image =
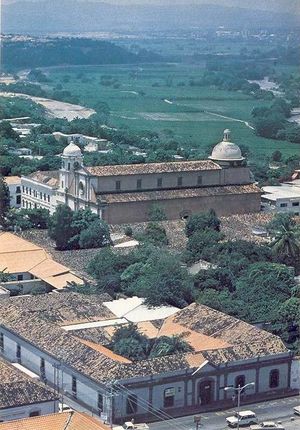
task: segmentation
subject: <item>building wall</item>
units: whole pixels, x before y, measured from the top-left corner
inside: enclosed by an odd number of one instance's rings
[[[260,211],[260,193],[255,194],[225,195],[191,198],[176,199],[153,201],[135,201],[124,203],[111,203],[103,210],[103,219],[112,224],[139,222],[148,220],[148,214],[149,210],[153,204],[159,204],[165,212],[168,219],[179,219],[186,215],[190,215],[194,213],[203,212],[207,211],[211,208],[215,210],[218,216],[226,216],[232,214],[254,213]]]
[[[49,210],[50,214],[54,213],[56,206],[56,190],[39,182],[37,182],[23,176],[21,179],[22,207],[31,209],[36,208],[43,208]]]
[[[13,208],[20,208],[21,206],[21,188],[20,184],[10,184],[8,185],[10,196],[10,207]]]
[[[263,207],[264,205],[264,210],[269,211],[273,211],[287,213],[293,212],[296,216],[300,214],[300,194],[298,199],[296,198],[278,198],[274,201],[275,200],[269,200],[265,194],[262,199]]]
[[[232,394],[224,392],[224,386],[235,385],[235,378],[239,375],[245,375],[245,383],[256,382],[255,388],[246,392],[244,397],[253,396],[253,401],[257,394],[268,396],[269,393],[281,395],[284,390],[288,390],[290,386],[290,369],[292,360],[289,354],[283,354],[279,356],[272,356],[256,359],[231,363],[215,368],[209,365],[205,366],[192,376],[193,370],[183,370],[126,380],[111,390],[109,384],[105,385],[96,382],[67,366],[61,364],[58,360],[35,347],[4,328],[0,326],[0,331],[4,336],[4,349],[2,353],[10,362],[17,362],[16,352],[18,343],[21,348],[21,364],[40,376],[41,357],[45,360],[45,377],[48,384],[57,384],[68,396],[72,396],[72,377],[76,378],[77,393],[76,398],[95,413],[100,413],[97,407],[98,393],[102,393],[104,400],[104,408],[103,413],[110,417],[110,394],[113,393],[113,409],[114,421],[121,422],[125,419],[133,417],[132,413],[128,414],[126,406],[128,394],[137,394],[137,409],[133,416],[142,419],[154,419],[149,403],[157,410],[161,410],[174,415],[194,410],[200,407],[205,410],[206,406],[202,404],[202,400],[199,396],[200,384],[212,384],[211,405],[218,405],[218,402],[227,398],[230,402]],[[274,388],[269,387],[270,371],[275,369],[279,370],[279,385]],[[169,407],[164,404],[165,390],[174,390],[174,403]]]
[[[119,181],[121,186],[120,190],[124,192],[128,191],[145,190],[173,189],[178,188],[191,188],[199,186],[210,186],[234,184],[249,184],[251,181],[249,168],[245,167],[241,168],[231,168],[219,170],[213,170],[190,172],[180,172],[172,173],[150,174],[132,175],[122,176],[100,177],[91,178],[97,193],[109,193],[118,191],[116,188],[116,182]],[[141,179],[141,188],[137,188],[137,181]],[[162,185],[158,188],[158,179],[162,179]],[[181,178],[181,185],[178,184],[178,179]],[[83,178],[78,179],[84,182]]]
[[[48,402],[40,402],[42,403],[37,402],[33,404],[10,408],[4,409],[0,409],[0,422],[10,421],[12,420],[23,419],[29,417],[33,413],[37,413],[40,415],[45,415],[54,413],[58,411],[58,401],[50,401]]]

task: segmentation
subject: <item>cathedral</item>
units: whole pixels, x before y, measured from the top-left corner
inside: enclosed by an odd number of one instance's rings
[[[239,147],[230,141],[230,131],[225,129],[223,140],[214,147],[211,155],[207,160],[136,164],[128,165],[115,165],[88,167],[84,166],[82,153],[80,148],[72,142],[64,149],[61,159],[61,169],[57,172],[46,172],[47,178],[52,185],[51,196],[46,199],[52,202],[51,213],[58,204],[66,204],[73,210],[78,210],[82,208],[89,208],[101,218],[110,224],[129,223],[147,221],[150,207],[156,204],[163,209],[168,219],[172,220],[189,217],[193,213],[214,209],[219,216],[257,212],[260,211],[261,190],[254,184],[253,178]],[[22,193],[22,206],[27,208],[29,203],[35,207],[44,207],[43,202],[29,200],[33,194],[37,194],[33,189],[31,194]],[[41,186],[43,182],[43,172],[39,172],[39,179],[35,179],[36,175],[30,178],[22,178],[22,190],[30,187],[26,180],[31,178],[31,186]]]

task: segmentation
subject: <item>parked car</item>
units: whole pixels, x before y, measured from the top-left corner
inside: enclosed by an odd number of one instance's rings
[[[299,415],[300,415],[300,405],[296,406],[293,408],[293,410],[294,414]]]
[[[259,424],[253,425],[250,426],[250,430],[285,430],[285,429],[282,425],[282,424],[271,421],[266,421]]]
[[[123,426],[119,426],[113,427],[113,430],[149,430],[149,426],[145,423],[135,424],[131,421],[123,423]]]
[[[247,426],[249,425],[258,423],[258,419],[253,411],[247,410],[245,411],[240,411],[238,414],[236,411],[235,415],[227,417],[226,419],[227,423],[230,427],[237,427],[238,421],[240,426]]]

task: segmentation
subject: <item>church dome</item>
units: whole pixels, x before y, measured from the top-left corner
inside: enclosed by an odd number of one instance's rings
[[[244,160],[244,158],[238,145],[235,144],[230,141],[230,130],[226,129],[225,131],[224,129],[224,136],[222,142],[221,142],[214,147],[211,156],[209,156],[209,158],[215,161],[240,161]]]
[[[82,153],[80,148],[77,145],[72,142],[71,141],[67,147],[66,146],[63,152],[63,156],[70,157],[82,157]]]

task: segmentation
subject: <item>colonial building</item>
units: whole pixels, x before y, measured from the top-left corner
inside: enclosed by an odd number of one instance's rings
[[[56,199],[55,204],[66,204],[74,210],[89,208],[110,224],[138,222],[147,220],[149,209],[155,204],[160,205],[165,212],[168,219],[175,219],[186,218],[193,213],[215,209],[218,215],[225,215],[256,212],[260,211],[260,189],[254,184],[250,170],[246,165],[239,147],[230,141],[230,131],[225,129],[223,141],[215,146],[208,160],[194,161],[125,165],[118,165],[87,167],[83,166],[83,157],[80,148],[72,142],[63,150],[61,167],[59,174],[58,186],[55,190]],[[35,182],[34,196],[26,194],[23,201],[38,205],[45,203],[36,201],[44,192],[37,189],[39,181]],[[21,178],[26,190],[30,188],[27,178]],[[52,172],[47,172],[50,178]],[[33,178],[29,178],[32,185]]]
[[[252,382],[256,384],[243,393],[242,404],[296,393],[298,388],[293,380],[294,391],[291,387],[293,356],[278,337],[263,330],[200,304],[192,304],[183,309],[165,307],[149,309],[136,297],[112,301],[108,295],[86,296],[68,292],[34,296],[14,297],[0,301],[0,338],[2,342],[2,353],[9,361],[17,361],[64,393],[65,404],[70,399],[83,405],[107,421],[120,422],[131,419],[152,420],[160,416],[178,415],[232,406],[231,396],[223,387],[243,385]],[[135,322],[141,333],[154,340],[162,336],[180,335],[193,348],[190,352],[134,361],[113,352],[109,347],[115,327]]]
[[[33,379],[35,375],[28,371],[17,363],[12,365],[0,357],[0,422],[3,422],[31,417],[35,417],[41,415],[50,414],[58,410],[58,394],[38,381]],[[0,355],[3,347],[3,339],[0,334]],[[24,369],[23,373],[19,368]],[[9,426],[7,428],[13,428]]]
[[[67,267],[53,260],[49,254],[42,248],[9,232],[0,232],[0,271],[7,274],[7,279],[3,279],[0,283],[0,287],[4,288],[2,294],[0,290],[0,298],[5,297],[8,291],[14,294],[27,294],[31,292],[35,289],[41,289],[46,292],[54,290],[61,290],[74,282],[77,284],[83,284],[83,280]]]
[[[55,211],[57,203],[56,202],[56,191],[58,187],[59,181],[59,171],[37,171],[25,177],[23,175],[21,178],[22,204],[22,208],[26,209],[43,208],[49,210],[50,214],[51,214]]]
[[[20,208],[21,206],[21,178],[18,176],[9,176],[4,178],[5,181],[9,189],[10,201],[10,207],[13,208]]]

